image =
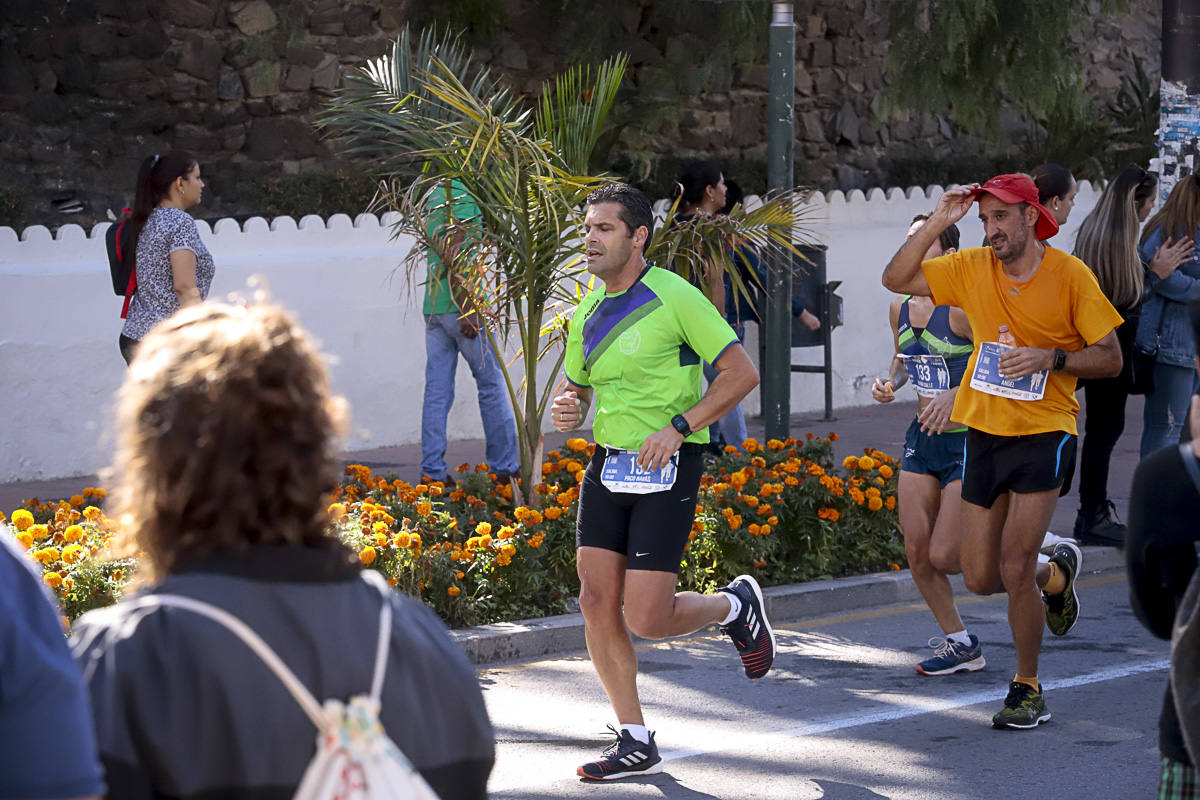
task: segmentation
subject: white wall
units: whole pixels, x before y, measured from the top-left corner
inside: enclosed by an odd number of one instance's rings
[[[354,412],[351,449],[418,442],[425,358],[420,287],[410,291],[400,265],[413,242],[390,237],[390,217],[335,215],[326,222],[319,217],[251,219],[241,226],[229,219],[198,227],[218,266],[210,297],[247,293],[250,276],[263,275],[273,300],[294,312],[332,358],[334,388],[347,397]],[[72,224],[54,234],[39,225],[20,233],[0,227],[0,482],[92,474],[111,461],[110,407],[125,370],[117,348],[121,299],[111,293],[102,223],[89,233]],[[828,247],[828,278],[842,281],[846,325],[834,332],[834,407],[870,404],[869,382],[886,367],[892,347],[887,319],[888,293],[880,284],[881,269],[902,241],[913,214],[932,210],[942,188],[919,189],[816,194],[802,225]],[[461,363],[448,431],[451,438],[481,438],[482,429],[469,370]],[[805,412],[823,410],[823,379],[821,375],[792,374],[792,411]],[[1095,192],[1084,182],[1071,221],[1051,244],[1069,250],[1076,228],[1095,202]],[[961,223],[964,247],[982,242],[982,227],[972,215]],[[820,347],[794,350],[795,363],[820,363]],[[756,353],[756,332],[752,326],[746,347]],[[747,411],[758,412],[757,392],[747,401]]]

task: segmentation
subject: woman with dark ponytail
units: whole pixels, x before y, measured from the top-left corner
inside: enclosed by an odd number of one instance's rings
[[[136,258],[137,289],[132,297],[127,318],[119,339],[120,350],[127,363],[131,362],[138,343],[156,324],[170,316],[180,308],[203,301],[207,297],[215,270],[211,255],[201,240],[194,221],[185,210],[200,203],[204,185],[197,160],[185,151],[172,151],[144,159],[139,171],[131,221]]]

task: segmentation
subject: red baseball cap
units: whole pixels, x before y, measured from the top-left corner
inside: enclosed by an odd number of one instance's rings
[[[1032,179],[1022,174],[1008,174],[993,177],[973,192],[976,199],[983,193],[988,193],[1006,204],[1027,203],[1037,209],[1039,216],[1035,229],[1036,239],[1043,240],[1053,237],[1059,230],[1058,223],[1048,210],[1038,202],[1038,191]]]

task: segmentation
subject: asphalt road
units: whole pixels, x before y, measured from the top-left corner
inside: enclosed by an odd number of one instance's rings
[[[1016,666],[1002,596],[961,598],[964,622],[984,643],[986,670],[938,678],[918,676],[911,666],[929,653],[924,644],[937,628],[922,604],[891,606],[777,627],[780,652],[772,673],[758,683],[746,680],[729,640],[714,633],[642,647],[640,688],[647,718],[667,763],[663,774],[599,784],[583,782],[573,775],[576,765],[594,759],[610,739],[604,728],[613,719],[586,654],[479,671],[498,741],[498,760],[490,784],[493,798],[741,798],[859,800],[863,798],[1057,800],[1153,797],[1158,776],[1157,721],[1167,675],[1168,644],[1147,634],[1129,609],[1124,573],[1112,572],[1080,577],[1081,621],[1067,638],[1046,634],[1040,671],[1052,720],[1034,731],[996,731],[990,727],[990,716],[999,709]]]

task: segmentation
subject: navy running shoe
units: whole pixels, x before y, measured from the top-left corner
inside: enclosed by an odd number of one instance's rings
[[[640,775],[660,774],[664,766],[656,745],[653,731],[649,735],[650,743],[642,743],[625,730],[618,731],[609,724],[608,728],[616,737],[615,741],[606,748],[601,759],[581,766],[577,770],[577,775],[582,778],[593,780],[611,780]]]
[[[741,658],[747,678],[757,679],[766,675],[772,667],[776,652],[775,636],[765,613],[761,589],[755,579],[748,575],[741,575],[727,586],[717,590],[738,596],[742,606],[736,619],[721,628],[732,640]]]
[[[931,637],[928,643],[934,650],[934,656],[916,665],[915,669],[918,673],[929,676],[947,675],[962,671],[975,671],[983,669],[986,665],[978,638],[973,634],[968,634],[971,644],[965,645],[945,637]]]

